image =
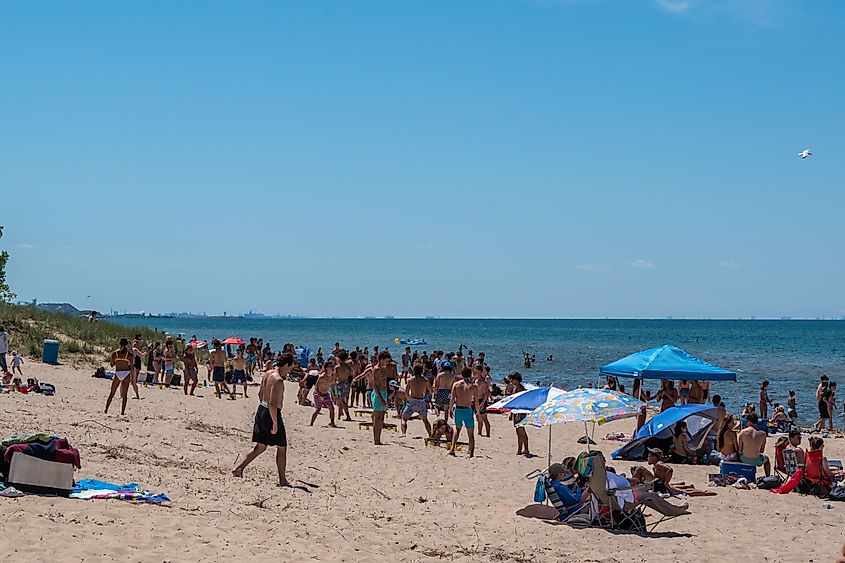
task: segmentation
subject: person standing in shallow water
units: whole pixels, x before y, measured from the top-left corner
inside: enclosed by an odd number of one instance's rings
[[[277,446],[276,461],[280,487],[290,487],[286,477],[286,455],[287,443],[285,427],[282,417],[282,408],[284,400],[285,380],[292,369],[295,360],[293,354],[285,353],[278,358],[276,370],[265,373],[259,388],[259,405],[255,415],[252,441],[256,444],[247,454],[242,463],[237,466],[231,473],[236,477],[242,477],[244,469],[269,446]]]

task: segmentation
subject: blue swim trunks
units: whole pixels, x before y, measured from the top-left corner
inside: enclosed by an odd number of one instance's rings
[[[387,411],[387,391],[382,391],[378,393],[374,390],[371,393],[371,402],[373,411],[383,412]]]
[[[456,429],[463,427],[465,427],[469,430],[474,429],[474,414],[472,409],[468,407],[464,407],[456,406],[454,410],[454,417]]]

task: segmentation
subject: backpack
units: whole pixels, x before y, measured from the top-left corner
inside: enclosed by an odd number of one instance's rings
[[[831,489],[828,495],[828,499],[832,501],[845,501],[845,487],[840,486],[836,486]]]
[[[757,479],[756,484],[758,489],[763,489],[768,490],[776,488],[782,485],[782,479],[776,475],[770,476],[764,476]]]

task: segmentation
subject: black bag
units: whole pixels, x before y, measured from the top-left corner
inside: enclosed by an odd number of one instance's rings
[[[756,484],[758,489],[763,489],[768,490],[776,488],[782,485],[782,480],[779,476],[775,475],[769,476],[764,476],[757,479]]]
[[[845,501],[845,487],[837,486],[832,488],[828,494],[828,499],[832,501]]]

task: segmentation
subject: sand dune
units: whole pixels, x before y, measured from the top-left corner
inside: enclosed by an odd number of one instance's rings
[[[332,430],[324,414],[313,428],[307,426],[312,409],[296,406],[294,385],[286,393],[285,418],[289,442],[289,480],[310,491],[276,488],[274,459],[269,451],[248,467],[244,479],[233,478],[229,472],[250,447],[251,426],[257,399],[217,400],[208,389],[199,390],[201,397],[184,397],[181,391],[142,387],[142,401],[130,400],[126,417],[102,413],[108,382],[90,378],[87,370],[31,364],[27,373],[57,385],[57,396],[0,395],[3,435],[44,430],[67,436],[82,454],[83,467],[76,478],[91,477],[114,482],[135,482],[155,492],[164,491],[175,501],[170,508],[117,501],[87,501],[35,496],[0,500],[0,536],[6,539],[0,559],[14,561],[245,561],[272,558],[288,561],[715,561],[831,561],[842,542],[842,505],[826,511],[817,498],[718,488],[718,496],[689,499],[693,514],[662,525],[651,537],[589,529],[581,530],[515,515],[532,502],[533,483],[522,476],[545,465],[547,430],[529,430],[533,450],[542,456],[534,460],[515,456],[515,434],[506,417],[493,417],[493,438],[479,438],[476,459],[450,458],[442,448],[424,447],[422,423],[412,423],[406,439],[387,431],[383,448],[371,445],[371,433],[347,422]],[[576,454],[583,449],[575,441],[584,427],[574,424],[553,427],[554,459]],[[676,466],[676,477],[704,488],[709,467]],[[826,448],[829,458],[845,456],[845,440],[829,439]],[[632,430],[630,420],[602,426],[595,435]],[[619,444],[598,439],[598,448],[609,454]],[[619,471],[629,473],[632,463],[613,462]]]

